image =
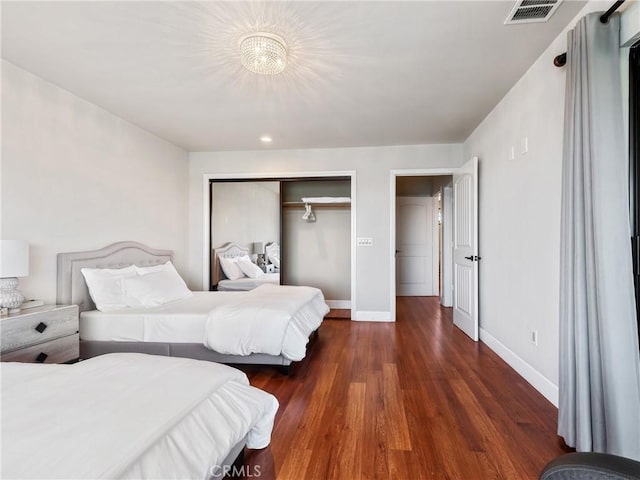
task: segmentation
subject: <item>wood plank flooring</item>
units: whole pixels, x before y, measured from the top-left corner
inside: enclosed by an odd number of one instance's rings
[[[259,479],[472,479],[536,479],[543,466],[553,458],[569,450],[555,434],[557,410],[486,346],[472,341],[452,325],[450,309],[441,308],[436,297],[402,297],[397,300],[397,323],[353,322],[329,319],[325,321],[305,360],[294,367],[290,378],[271,367],[245,367],[252,384],[276,395],[280,402],[270,447],[260,451],[247,450],[245,456],[248,472],[260,472]]]
[[[325,318],[330,319],[336,319],[351,320],[351,310],[349,309],[331,309],[329,313],[327,314]]]

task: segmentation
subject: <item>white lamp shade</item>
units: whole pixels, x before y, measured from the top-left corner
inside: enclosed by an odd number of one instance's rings
[[[263,254],[265,253],[265,249],[264,244],[263,242],[254,242],[252,245],[253,253],[256,254]]]
[[[23,240],[0,240],[0,278],[21,277],[28,276],[29,270],[29,252],[28,243]]]

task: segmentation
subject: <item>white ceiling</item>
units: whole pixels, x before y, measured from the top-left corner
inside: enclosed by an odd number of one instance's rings
[[[548,23],[503,26],[513,1],[324,2],[126,2],[2,2],[2,57],[68,90],[157,135],[191,151],[244,150],[267,148],[309,148],[462,142],[582,7],[584,2],[565,0]],[[237,38],[256,28],[281,34],[290,46],[290,65],[284,73],[273,77],[260,77],[243,70],[237,57]],[[258,138],[266,133],[274,137],[270,146],[263,146]]]

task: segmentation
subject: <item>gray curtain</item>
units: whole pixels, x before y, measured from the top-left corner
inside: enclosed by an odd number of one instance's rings
[[[560,306],[560,324],[559,433],[568,445],[580,451],[606,452],[640,460],[640,360],[635,308],[630,240],[627,173],[628,158],[624,146],[619,51],[619,15],[614,15],[606,25],[599,21],[600,12],[582,18],[568,37],[562,196]]]

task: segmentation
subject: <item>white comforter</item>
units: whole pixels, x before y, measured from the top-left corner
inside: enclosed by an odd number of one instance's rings
[[[223,354],[246,355],[254,353],[263,353],[273,355],[281,355],[293,361],[298,361],[305,357],[307,344],[311,333],[318,328],[329,309],[320,290],[312,287],[263,285],[255,289],[237,296],[233,301],[217,306],[210,312],[205,329],[204,346]]]
[[[42,365],[5,363],[0,366],[2,375],[2,478],[79,479],[108,478],[208,478],[212,469],[223,461],[233,446],[248,434],[248,448],[262,448],[268,445],[278,402],[272,395],[250,386],[245,375],[235,369],[209,362],[136,354],[111,354],[98,357],[74,365]]]

